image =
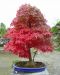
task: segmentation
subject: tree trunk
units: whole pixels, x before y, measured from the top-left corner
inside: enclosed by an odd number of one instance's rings
[[[34,61],[32,59],[31,53],[31,50],[29,48],[29,55],[30,53],[29,62],[30,62]]]

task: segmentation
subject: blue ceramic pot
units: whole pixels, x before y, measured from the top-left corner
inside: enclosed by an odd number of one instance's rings
[[[18,67],[15,65],[13,65],[14,71],[19,72],[30,72],[28,73],[33,72],[41,72],[45,70],[46,69],[46,65],[45,67],[35,68],[28,68],[22,67]]]
[[[13,67],[13,71],[11,75],[49,75],[49,73],[46,67],[46,66],[38,68],[29,68],[21,67],[17,67],[14,63]]]

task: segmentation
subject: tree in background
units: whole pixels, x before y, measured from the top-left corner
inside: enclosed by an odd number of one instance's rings
[[[53,26],[51,30],[53,33],[53,39],[55,47],[56,50],[60,50],[60,21],[58,21],[54,27]]]
[[[3,37],[5,35],[7,28],[6,30],[6,25],[4,23],[0,23],[0,37]]]

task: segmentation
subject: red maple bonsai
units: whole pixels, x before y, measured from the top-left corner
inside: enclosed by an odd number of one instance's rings
[[[10,40],[5,46],[5,50],[8,51],[10,51],[15,54],[16,54],[20,57],[25,57],[29,58],[29,62],[32,62],[33,61],[31,55],[30,49],[32,48],[36,48],[36,50],[44,52],[48,51],[52,51],[51,35],[50,28],[46,23],[46,21],[43,16],[43,15],[40,11],[40,10],[35,7],[30,6],[32,5],[24,4],[26,5],[22,5],[17,12],[16,16],[13,20],[11,24],[11,26],[12,26],[14,27],[10,28],[9,29],[6,36],[6,37],[11,39]]]

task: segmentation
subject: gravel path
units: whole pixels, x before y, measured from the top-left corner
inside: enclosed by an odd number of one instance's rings
[[[38,54],[35,59],[37,62],[37,60],[40,61],[44,62],[47,66],[48,70],[50,74],[51,75],[60,75],[60,52],[55,51],[51,53],[46,54],[48,53],[44,54],[42,53],[38,53]],[[20,59],[18,57],[13,55],[9,53],[5,53],[1,51],[0,52],[0,75],[10,75],[11,69],[12,67],[11,66],[13,61],[18,60],[16,59]],[[24,60],[24,59],[23,58],[23,60]]]

